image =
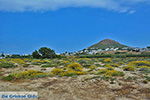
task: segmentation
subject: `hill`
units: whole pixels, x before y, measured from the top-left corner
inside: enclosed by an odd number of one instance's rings
[[[103,40],[87,48],[90,49],[100,49],[113,48],[120,48],[129,47],[127,46],[122,44],[114,40],[108,39],[104,39],[106,40]]]

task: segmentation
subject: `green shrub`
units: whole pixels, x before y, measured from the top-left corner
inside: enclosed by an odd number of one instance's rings
[[[111,58],[107,58],[102,61],[105,63],[111,63],[112,61],[112,59]]]
[[[141,72],[145,74],[149,74],[150,73],[150,69],[148,68],[144,68],[140,69]]]
[[[78,64],[79,63],[83,65],[89,64],[88,63],[88,61],[86,60],[78,60]]]
[[[114,69],[111,65],[107,64],[103,66],[105,67],[109,70],[114,70]]]
[[[25,67],[29,67],[30,64],[24,64],[21,66]]]
[[[63,76],[71,76],[84,75],[86,73],[81,71],[68,70],[64,72],[60,75]]]
[[[100,69],[97,74],[103,74],[103,75],[111,77],[112,76],[124,76],[124,73],[120,71],[112,70],[104,69]]]
[[[11,58],[9,62],[14,63],[21,64],[25,64],[25,63],[24,59],[16,58]]]
[[[15,68],[16,67],[13,63],[9,63],[5,62],[6,63],[0,63],[0,68]]]
[[[89,64],[87,64],[82,66],[85,68],[88,68],[92,65]]]
[[[86,73],[82,71],[78,71],[70,69],[65,70],[60,68],[54,68],[51,72],[52,75],[65,76],[69,76],[82,75]]]
[[[150,76],[145,76],[145,79],[148,81],[150,81]]]
[[[119,67],[120,65],[121,64],[114,63],[110,65],[113,67]]]
[[[34,65],[39,65],[49,63],[47,60],[39,60],[35,59],[34,61],[33,59],[31,63]]]
[[[133,81],[131,80],[136,80],[138,78],[133,76],[132,77],[130,76],[128,77],[124,80]]]
[[[111,79],[111,77],[107,76],[103,76],[102,75],[101,80],[103,80],[107,81]]]
[[[94,64],[98,67],[102,67],[102,65],[100,64]]]
[[[63,68],[54,68],[51,72],[52,75],[65,76],[69,76],[82,75],[86,73],[84,72],[83,71],[83,67],[78,63],[73,63],[69,64]]]
[[[106,75],[111,76],[124,76],[124,73],[120,71],[112,70],[109,71],[108,72],[107,70]]]
[[[51,67],[56,67],[58,65],[56,64],[47,64],[40,66],[44,68]]]
[[[29,71],[24,71],[16,73],[9,74],[8,76],[4,77],[3,76],[3,80],[9,80],[7,81],[15,80],[26,79],[30,79],[44,77],[49,76],[49,74],[42,72],[34,70],[27,70]]]
[[[52,68],[51,74],[54,75],[60,75],[65,71],[63,69],[59,68],[54,68],[53,70]]]
[[[8,75],[8,76],[2,78],[3,80],[10,81],[14,80],[14,77],[12,75]]]
[[[131,62],[127,65],[132,66],[138,66],[136,67],[142,66],[146,66],[150,67],[150,62],[148,61],[133,61]]]
[[[95,65],[91,65],[89,68],[92,70],[96,69],[98,67]]]
[[[67,68],[71,70],[80,71],[82,71],[83,68],[82,67],[79,63],[72,63],[68,65],[67,64]]]
[[[135,71],[135,68],[132,66],[126,66],[122,68],[124,69],[122,70],[127,71]]]
[[[109,70],[107,69],[101,69],[97,71],[99,72],[95,73],[99,75],[100,74],[104,74]]]

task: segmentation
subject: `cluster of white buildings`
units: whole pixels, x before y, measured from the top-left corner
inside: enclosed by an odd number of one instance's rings
[[[83,53],[90,54],[94,54],[104,51],[116,51],[120,48],[112,48],[100,49],[95,49],[91,48],[93,49],[85,49],[78,52],[78,53],[82,54]]]
[[[139,52],[150,51],[150,48],[140,48],[126,47],[122,47],[124,48],[119,49],[121,48],[113,48],[99,49],[93,48],[87,49],[89,48],[82,50],[81,50],[77,52],[67,53],[69,52],[67,52],[63,54],[67,56],[71,55],[84,54],[96,54],[108,51],[128,51]]]
[[[116,51],[121,49],[117,48],[111,48],[101,49],[97,49],[91,48],[89,49],[85,49],[78,52],[78,53],[83,54],[81,53],[91,54],[95,54],[105,51]],[[122,48],[122,50],[127,50],[129,48],[124,47],[126,48]]]

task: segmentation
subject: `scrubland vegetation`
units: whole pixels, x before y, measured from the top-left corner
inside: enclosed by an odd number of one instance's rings
[[[150,59],[148,58],[83,58],[69,57],[71,58],[53,59],[30,59],[24,58],[26,59],[12,58],[0,59],[0,69],[2,70],[4,70],[0,72],[4,74],[1,77],[2,80],[9,80],[13,81],[23,79],[28,79],[46,77],[77,77],[81,75],[90,75],[102,77],[111,77],[109,78],[116,77],[116,78],[119,77],[125,78],[124,77],[128,72],[131,73],[135,72],[141,74],[142,76],[146,76],[149,77],[150,67]],[[5,73],[6,70],[7,72],[7,69],[11,69],[13,73]],[[18,70],[15,72],[12,70],[18,69]],[[141,77],[143,80],[145,79]]]
[[[0,81],[6,83],[4,82],[8,82],[12,83],[21,81],[24,82],[29,81],[39,80],[43,80],[51,78],[56,78],[60,80],[65,78],[74,79],[76,80],[81,79],[83,83],[92,80],[99,80],[107,83],[107,85],[109,84],[123,86],[125,85],[122,85],[128,82],[136,84],[136,83],[141,84],[146,86],[148,86],[142,89],[147,89],[146,98],[150,97],[148,94],[150,93],[150,64],[150,58],[143,57],[135,58],[137,57],[123,58],[85,58],[71,57],[69,56],[65,58],[41,59],[25,58],[10,58],[0,59]]]

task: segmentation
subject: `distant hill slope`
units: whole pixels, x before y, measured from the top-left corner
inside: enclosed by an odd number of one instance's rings
[[[93,45],[87,48],[88,49],[100,49],[113,48],[121,48],[128,47],[128,46],[121,44],[118,42],[114,40],[108,39],[107,39],[100,41],[100,42]]]

